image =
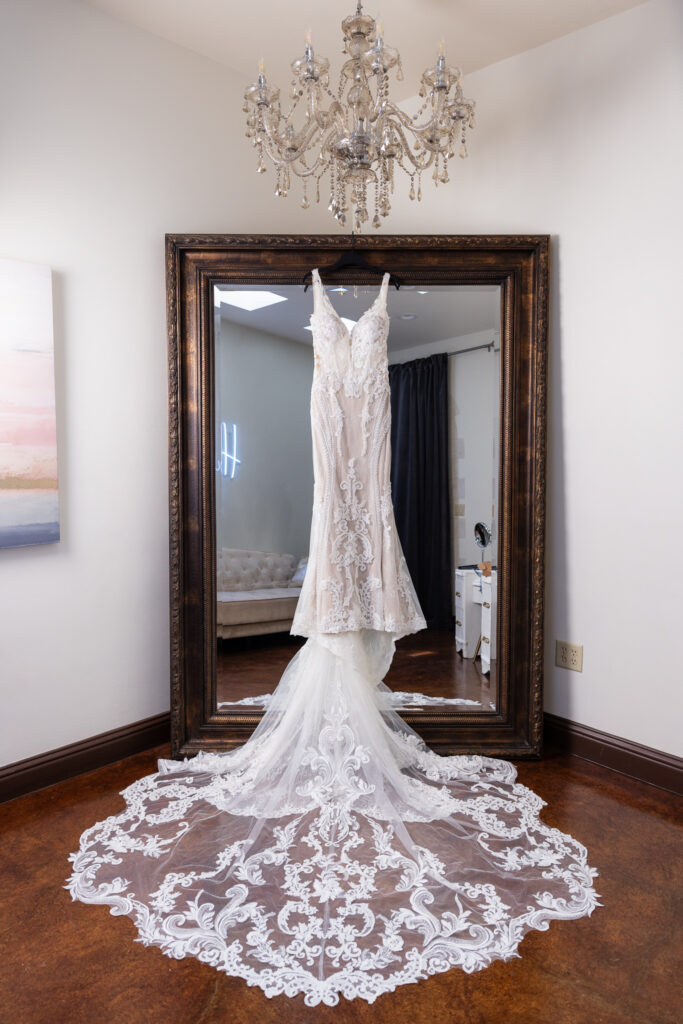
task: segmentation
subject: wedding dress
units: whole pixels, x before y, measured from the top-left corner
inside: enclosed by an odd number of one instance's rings
[[[397,536],[390,493],[387,274],[376,300],[349,332],[337,315],[314,270],[314,378],[311,397],[315,485],[309,566],[291,631],[308,639],[287,667],[251,739],[230,753],[203,753],[182,762],[160,760],[158,773],[138,780],[122,792],[127,808],[84,832],[68,886],[74,899],[109,905],[112,914],[132,917],[141,942],[177,959],[191,955],[272,995],[303,993],[307,1005],[337,1004],[341,995],[373,1002],[379,995],[456,966],[470,973],[515,956],[526,931],[547,929],[551,920],[583,917],[599,906],[585,849],[577,840],[539,820],[544,801],[518,781],[512,763],[478,755],[436,756],[391,707],[383,680],[392,660],[396,639],[425,626]]]

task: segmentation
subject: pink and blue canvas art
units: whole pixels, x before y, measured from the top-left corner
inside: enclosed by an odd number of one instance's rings
[[[0,549],[52,543],[60,540],[57,460],[52,295],[51,269],[45,266],[0,258]]]

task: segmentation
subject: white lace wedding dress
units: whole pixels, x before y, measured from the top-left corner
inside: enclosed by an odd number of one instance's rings
[[[241,747],[227,754],[201,754],[185,762],[161,761],[157,772],[124,789],[125,810],[84,832],[68,886],[74,899],[109,905],[112,914],[131,916],[143,944],[158,946],[171,958],[193,956],[272,995],[303,993],[308,1006],[361,997],[369,1002],[399,986],[457,966],[470,973],[514,956],[526,931],[547,929],[550,920],[587,916],[598,903],[585,848],[577,840],[539,821],[543,800],[519,783],[512,763],[482,756],[437,756],[391,707],[383,679],[393,658],[395,639],[425,626],[396,533],[389,484],[389,392],[386,350],[388,328],[386,275],[378,297],[350,333],[335,312],[315,270],[313,327],[315,367],[311,401],[315,486],[309,567],[291,632],[309,638],[287,668],[253,736]]]

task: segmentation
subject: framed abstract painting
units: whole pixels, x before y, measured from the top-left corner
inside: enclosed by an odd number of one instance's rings
[[[0,549],[58,542],[60,537],[57,462],[53,324],[51,269],[46,266],[0,258]]]

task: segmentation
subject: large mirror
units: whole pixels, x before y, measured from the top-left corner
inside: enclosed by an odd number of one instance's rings
[[[394,693],[397,710],[431,709],[491,712],[497,707],[497,541],[500,410],[500,287],[496,285],[403,285],[389,293],[389,377],[392,395],[391,482],[397,529],[428,628],[401,640],[385,682]],[[300,285],[247,285],[225,281],[214,285],[214,378],[217,586],[216,708],[223,713],[264,708],[293,652],[305,641],[289,633],[307,565],[313,494],[312,444],[309,405],[314,362],[310,316],[314,297]],[[332,279],[325,286],[333,306],[350,330],[377,297],[379,284],[338,284]]]
[[[547,239],[396,237],[355,240],[369,264],[392,271],[400,287],[390,287],[388,356],[391,397],[391,484],[397,531],[428,628],[401,639],[386,679],[392,704],[436,748],[532,756],[540,752],[542,626],[545,314]],[[305,272],[319,266],[329,301],[350,329],[377,296],[381,274],[351,267],[326,274],[325,268],[354,243],[348,238],[168,237],[171,427],[172,718],[174,755],[229,747],[243,741],[257,723],[286,666],[304,640],[289,632],[307,567],[313,493],[310,397],[314,363],[311,326],[313,290],[304,287]]]

